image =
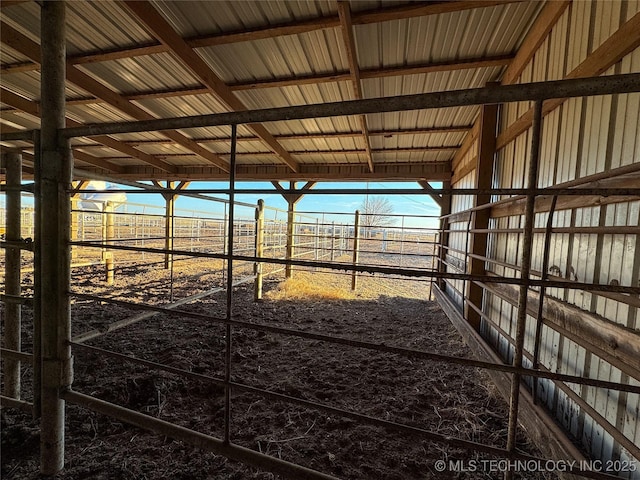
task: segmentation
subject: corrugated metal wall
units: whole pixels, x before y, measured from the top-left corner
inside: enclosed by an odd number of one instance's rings
[[[546,187],[640,161],[640,93],[568,100],[545,117],[543,127],[543,140],[538,187]],[[611,435],[612,430],[620,431],[628,441],[627,445],[640,445],[640,395],[569,384],[559,386],[549,381],[541,381],[538,390],[539,401],[547,406],[557,420],[595,459],[633,461],[640,470],[640,459],[636,458]],[[576,1],[566,10],[521,76],[518,83],[559,79],[569,73],[629,19],[640,11],[640,2],[602,1],[598,2]],[[580,233],[551,233],[549,245],[549,274],[582,282],[638,286],[640,273],[640,243],[637,235]],[[547,326],[543,326],[540,356],[541,365],[553,371],[619,382],[640,383],[577,343]],[[638,226],[640,218],[640,201],[598,206],[556,210],[553,217],[553,227],[622,226]],[[635,330],[640,330],[640,316],[638,309],[610,297],[577,290],[546,288],[546,295]],[[482,332],[487,341],[508,361],[512,356],[512,339],[515,335],[516,306],[486,291],[483,308],[493,324],[483,320]],[[523,187],[529,154],[530,130],[497,152],[494,161],[493,188]],[[502,276],[518,276],[521,250],[521,233],[490,233],[488,240],[487,256],[516,268],[488,263],[487,270]],[[502,106],[498,128],[503,131],[532,106],[529,102]],[[604,74],[640,72],[640,49],[636,49]],[[522,228],[525,219],[520,214],[490,219],[490,229]],[[532,269],[541,272],[544,247],[544,233],[538,233],[534,239]],[[462,281],[447,282],[447,292],[462,309],[463,288]],[[525,343],[526,352],[533,354],[536,321],[528,316]],[[449,242],[450,248],[464,251],[467,234],[451,233]],[[452,213],[472,207],[472,198],[453,196]],[[454,188],[471,188],[475,186],[475,173],[470,173],[453,184]],[[539,212],[535,218],[535,226],[545,228],[549,212]],[[456,269],[464,263],[464,255],[449,252],[448,258],[455,257]],[[473,155],[473,147],[464,159],[454,167],[458,172]],[[619,472],[623,478],[640,478],[640,472]],[[466,230],[466,222],[453,223],[451,229]],[[576,398],[584,400],[589,407],[580,406]]]

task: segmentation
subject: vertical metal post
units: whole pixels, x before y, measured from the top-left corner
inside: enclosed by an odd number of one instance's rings
[[[446,264],[447,250],[449,235],[447,231],[450,227],[448,218],[440,218],[440,228],[441,232],[439,246],[439,258],[438,271],[442,273],[446,273]],[[442,198],[443,204],[441,207],[441,217],[449,214],[451,210],[451,203],[452,195],[443,195]],[[445,278],[439,278],[437,283],[440,290],[444,291],[446,283]],[[451,189],[451,181],[445,181],[442,185],[444,189]]]
[[[34,419],[40,418],[41,414],[42,363],[41,318],[41,213],[41,150],[40,131],[38,130],[33,133],[34,153],[34,269],[33,318],[33,364],[34,368],[33,381],[33,413]]]
[[[353,266],[356,266],[358,264],[359,256],[360,229],[360,213],[357,209],[355,213],[354,228],[354,232],[353,255]],[[358,278],[357,273],[354,269],[352,272],[352,282],[351,289],[356,291]]]
[[[287,227],[286,250],[286,260],[293,260],[295,253],[295,207],[296,203],[293,199],[289,198],[287,200],[288,204],[287,215]],[[285,275],[287,279],[292,278],[293,270],[292,265],[288,262],[285,267]],[[291,189],[295,189],[295,182],[291,182]]]
[[[532,365],[535,370],[539,368],[540,347],[543,322],[543,307],[545,294],[546,290],[544,284],[540,289],[536,323],[535,338],[533,360]],[[545,281],[548,277],[549,249],[549,243],[552,232],[553,220],[558,197],[554,195],[552,201],[547,221],[544,242],[544,250],[542,267],[541,272],[541,279]],[[533,378],[533,400],[534,404],[538,403],[537,395],[540,378]]]
[[[400,252],[399,267],[402,267],[402,260],[404,252],[404,238],[405,240],[404,232],[405,218],[406,217],[402,216],[401,223],[401,239]]]
[[[227,256],[228,250],[227,250],[229,230],[229,225],[231,225],[231,231],[233,226],[233,222],[229,223],[228,215],[227,210],[227,205],[225,202],[224,207],[224,214],[222,228],[222,237],[223,255]],[[222,277],[223,275],[223,283],[226,283],[226,277],[227,261],[226,256],[223,260]]]
[[[64,429],[65,405],[59,394],[72,386],[72,372],[70,343],[70,315],[68,294],[70,281],[70,205],[68,192],[71,186],[73,163],[69,141],[60,138],[59,130],[65,128],[65,2],[43,1],[41,9],[41,140],[42,160],[40,164],[41,176],[41,265],[40,287],[42,294],[42,371],[41,474],[53,475],[62,469],[64,464]]]
[[[315,233],[314,240],[314,259],[317,260],[319,259],[319,219],[316,219]]]
[[[173,250],[174,242],[174,235],[175,221],[174,217],[175,211],[175,194],[171,193],[163,194],[166,206],[165,211],[165,250]],[[173,254],[169,253],[165,253],[164,268],[168,269],[172,268],[173,258]],[[167,182],[167,188],[173,188],[172,182]]]
[[[535,195],[533,191],[537,185],[537,177],[540,154],[540,149],[542,125],[542,101],[535,101],[532,131],[532,138],[530,160],[527,177],[527,188],[531,191],[527,194],[525,208],[525,221],[523,233],[523,248],[521,258],[521,277],[523,281],[520,287],[519,295],[513,365],[517,368],[522,367],[524,346],[524,340],[526,329],[527,305],[527,298],[529,287],[534,220]],[[511,395],[509,412],[507,446],[509,452],[515,451],[521,374],[513,374],[511,388]],[[511,478],[512,472],[507,472],[504,478]]]
[[[104,210],[103,214],[105,227],[104,232],[105,235],[104,239],[104,243],[106,246],[104,257],[106,273],[106,281],[108,285],[113,285],[114,281],[114,253],[110,248],[111,242],[115,239],[114,210],[114,206],[112,202],[106,202],[104,206]]]
[[[78,208],[78,195],[76,192],[71,198],[71,240],[73,241],[78,240],[79,221],[78,220],[79,215]],[[76,259],[78,255],[77,247],[71,247],[71,257],[72,261]]]
[[[21,241],[21,193],[20,188],[22,179],[21,170],[22,158],[20,152],[12,152],[3,155],[6,172],[6,183],[9,188],[6,194],[6,241],[17,242]],[[7,348],[17,351],[21,351],[21,302],[5,302],[4,344]],[[17,248],[5,248],[5,292],[9,295],[21,296],[21,250]],[[15,359],[7,358],[4,361],[4,395],[16,399],[20,399],[21,384],[20,379],[20,361]]]
[[[427,247],[427,251],[430,251],[430,256],[431,260],[430,265],[430,271],[434,272],[435,270],[434,266],[435,262],[435,245],[431,242]],[[433,285],[434,281],[433,277],[429,277],[429,300],[431,301],[433,298]],[[427,241],[434,242],[436,241],[436,235],[432,234],[426,236]]]
[[[259,258],[263,257],[264,251],[264,199],[259,199],[257,204],[256,213],[256,237],[255,256]],[[254,300],[258,301],[258,300],[262,299],[263,277],[263,263],[259,262],[255,262],[255,273],[256,275],[254,293]]]
[[[225,351],[225,396],[224,443],[230,443],[231,405],[231,367],[232,329],[230,323],[232,316],[233,286],[233,260],[234,224],[235,177],[236,161],[237,125],[232,125],[229,181],[229,212],[227,246],[227,271],[226,294],[226,322],[225,340],[226,344]]]
[[[330,257],[332,263],[335,259],[336,243],[336,238],[335,221],[332,222],[331,239],[331,246]]]

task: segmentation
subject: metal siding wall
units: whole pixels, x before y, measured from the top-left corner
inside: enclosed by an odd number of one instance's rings
[[[545,187],[640,161],[640,94],[569,99],[543,119],[543,141],[538,186]],[[521,83],[563,78],[617,30],[621,24],[640,11],[640,1],[617,1],[576,1],[566,10],[519,79]],[[640,243],[635,235],[552,233],[549,243],[549,274],[582,282],[609,283],[617,281],[621,285],[640,285]],[[552,412],[560,423],[596,458],[604,460],[636,460],[593,418],[580,408],[578,404],[552,382],[541,381],[538,397]],[[539,361],[549,370],[607,380],[640,384],[583,347],[544,325]],[[639,410],[640,395],[566,384],[574,392],[590,405],[610,424],[638,446],[640,442]],[[555,211],[552,223],[554,227],[636,226],[640,223],[640,201],[617,204]],[[604,296],[576,290],[547,288],[545,294],[633,329],[640,329],[640,314],[636,308]],[[496,153],[493,183],[495,188],[522,187],[529,155],[529,131]],[[516,266],[520,264],[521,234],[490,233],[488,240],[488,256]],[[516,307],[487,291],[483,310],[507,335],[514,336]],[[511,361],[513,353],[510,343],[484,320],[481,333],[506,361]],[[530,108],[529,101],[502,106],[499,127],[502,131]],[[640,72],[640,49],[636,49],[604,74]],[[540,271],[545,247],[543,233],[534,236],[532,267]],[[490,228],[522,228],[522,215],[490,219]],[[535,334],[534,319],[527,317],[525,349],[532,354]],[[503,276],[520,276],[516,269],[488,263],[488,270]],[[452,240],[454,248],[464,249],[466,235],[458,234]],[[545,228],[548,212],[536,214],[535,227]],[[459,211],[472,205],[468,198],[460,198],[452,211]],[[472,187],[476,177],[469,175],[455,185],[461,187]],[[640,478],[640,472],[622,474],[622,478]]]
[[[454,230],[458,230],[461,232],[449,232],[449,246],[454,249],[466,252],[469,240],[468,227],[468,221],[450,223],[449,229]],[[464,289],[465,285],[463,281],[457,280],[446,280],[446,292],[461,309],[463,308]],[[449,251],[447,257],[447,262],[455,265],[455,267],[447,265],[447,272],[458,273],[467,273],[467,260],[464,254]],[[473,207],[475,198],[471,195],[452,195],[451,213],[454,213],[466,210]],[[452,185],[452,188],[475,188],[476,178],[476,172],[474,170]],[[475,153],[477,150],[477,139],[463,157],[459,163],[458,168],[462,168],[472,161],[475,161]]]

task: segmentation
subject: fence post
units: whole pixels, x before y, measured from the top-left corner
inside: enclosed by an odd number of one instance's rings
[[[113,216],[114,207],[112,202],[107,202],[104,206],[104,217],[105,233],[104,242],[106,246],[104,261],[105,261],[106,275],[106,281],[108,285],[113,285],[114,281],[114,256],[113,251],[109,248],[111,240],[114,240],[115,236],[114,215]]]
[[[314,255],[314,259],[317,260],[319,259],[319,236],[320,232],[319,225],[319,219],[316,219],[315,233],[314,244],[314,249],[315,253]],[[317,271],[317,266],[316,269]]]
[[[259,198],[255,212],[256,224],[256,236],[255,257],[262,258],[264,251],[264,200]],[[254,300],[257,301],[262,299],[263,280],[263,264],[257,261],[254,265],[254,272],[256,276],[254,290]]]
[[[175,194],[171,193],[163,193],[163,198],[164,196],[166,204],[165,215],[165,250],[173,250],[174,244],[174,220]],[[172,266],[173,258],[173,254],[169,253],[165,253],[164,266],[165,269],[170,269]],[[173,182],[167,182],[167,188],[173,188]]]
[[[78,222],[79,212],[77,212],[79,204],[78,194],[74,194],[71,198],[71,211],[72,209],[71,218],[71,241],[75,241],[78,240],[79,221]],[[77,247],[71,247],[71,257],[72,261],[76,259],[78,255]]]
[[[358,264],[359,254],[359,244],[360,236],[359,232],[360,228],[360,213],[357,209],[355,213],[354,230],[353,257],[353,266],[356,266]],[[357,273],[354,269],[352,272],[352,284],[351,289],[356,291],[357,285]]]
[[[43,475],[54,475],[64,467],[64,436],[65,404],[60,395],[72,385],[73,372],[70,342],[71,330],[70,303],[68,294],[70,282],[70,204],[68,191],[71,186],[73,160],[69,141],[60,139],[59,131],[65,127],[65,60],[66,56],[65,37],[65,2],[44,1],[41,8],[41,158],[39,171],[41,200],[40,223],[41,259],[40,276],[35,283],[39,291],[46,294],[41,295],[41,339],[42,371],[40,441],[40,470]]]
[[[21,168],[22,158],[20,153],[12,152],[2,155],[6,169],[6,183],[9,188],[6,194],[6,240],[10,242],[20,242],[22,238],[21,231],[21,193],[19,189],[21,185]],[[17,351],[21,351],[21,303],[8,300],[5,304],[5,319],[4,338],[6,348]],[[5,248],[5,291],[7,295],[21,296],[21,250],[17,248]],[[4,358],[4,395],[16,399],[20,399],[21,384],[20,367],[20,361],[16,359]]]
[[[286,251],[286,260],[293,260],[295,253],[295,201],[288,201],[287,218],[287,228]],[[292,278],[293,269],[291,264],[287,262],[285,269],[287,279]]]

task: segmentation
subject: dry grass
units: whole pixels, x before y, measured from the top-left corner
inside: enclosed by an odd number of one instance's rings
[[[349,290],[331,286],[325,286],[314,283],[310,280],[302,278],[291,278],[279,284],[278,288],[269,292],[264,296],[272,300],[347,300],[354,299],[355,295]]]

